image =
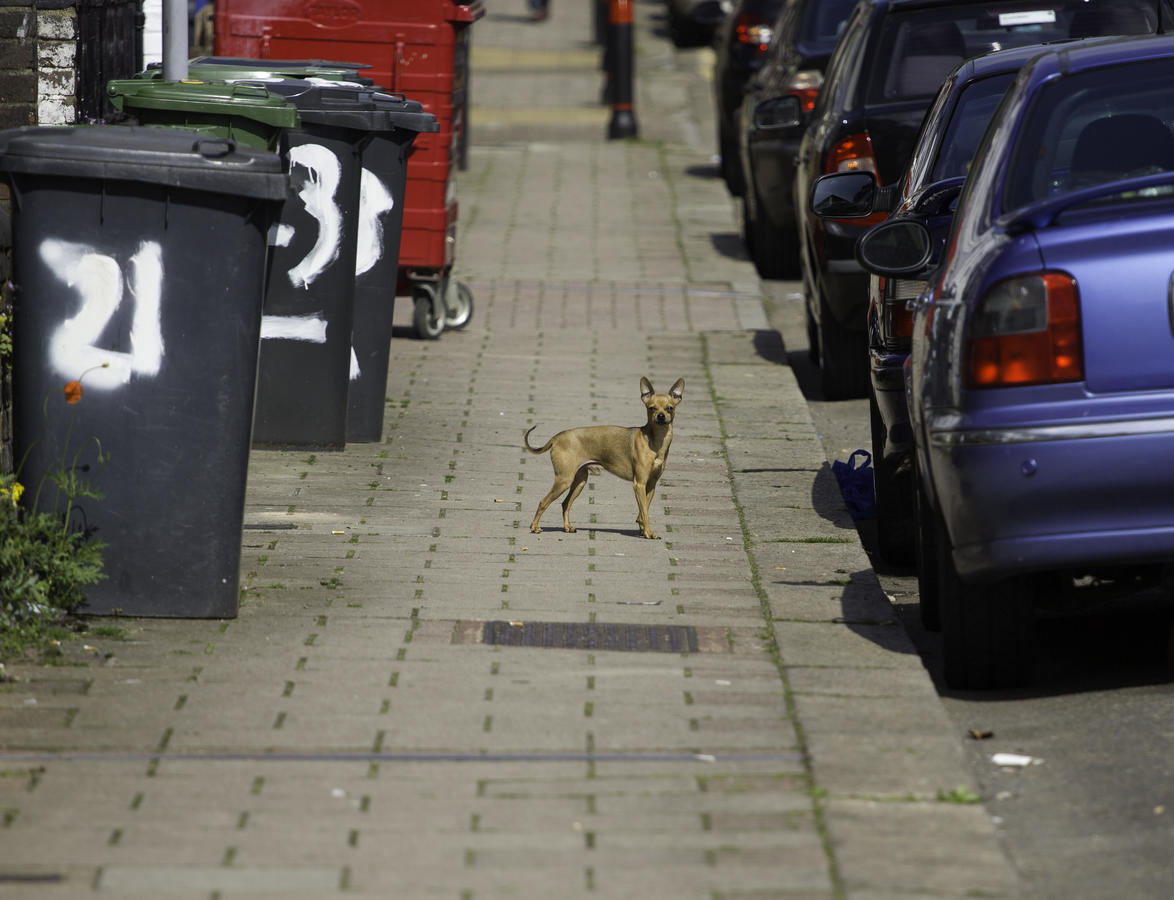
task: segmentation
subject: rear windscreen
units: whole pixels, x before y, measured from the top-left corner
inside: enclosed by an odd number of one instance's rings
[[[1016,141],[1003,201],[1004,210],[1016,209],[1047,197],[1122,180],[1174,171],[1174,60],[1162,59],[1094,69],[1052,81],[1041,90]],[[1170,192],[1168,188],[1123,193],[1114,200],[1141,199]]]
[[[933,97],[949,73],[965,59],[998,50],[1051,41],[1092,36],[1155,33],[1159,21],[1154,0],[1061,0],[1049,3],[1011,2],[940,6],[935,8],[894,12],[885,18],[866,91],[868,105]]]
[[[835,46],[843,26],[856,3],[856,0],[811,0],[804,11],[799,44],[802,53],[807,56],[830,55]]]

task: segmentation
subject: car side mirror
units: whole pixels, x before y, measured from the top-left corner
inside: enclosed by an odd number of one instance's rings
[[[873,213],[877,190],[877,184],[874,176],[868,172],[837,172],[819,177],[812,187],[811,208],[816,215],[825,218],[863,218]]]
[[[755,128],[762,131],[769,131],[796,127],[802,124],[804,118],[800,99],[793,95],[784,95],[763,100],[754,107],[753,122]]]
[[[857,260],[865,270],[878,275],[891,276],[909,275],[922,271],[929,264],[932,254],[932,240],[929,230],[920,222],[908,219],[891,219],[874,227],[862,235],[857,242],[855,250]]]

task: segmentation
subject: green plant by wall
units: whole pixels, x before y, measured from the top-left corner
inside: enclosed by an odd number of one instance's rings
[[[79,462],[82,451],[91,441],[97,445],[99,462],[105,460],[99,443],[92,437],[73,449],[72,443],[76,404],[82,401],[81,379],[66,384],[64,391],[71,417],[62,451],[62,458],[46,472],[40,484],[31,490],[19,480],[21,473],[0,475],[0,654],[13,653],[46,643],[62,620],[85,600],[84,588],[101,580],[103,543],[77,524],[74,514],[81,499],[101,499],[101,494],[91,487]],[[52,506],[43,505],[46,484],[56,486]],[[48,401],[42,410],[48,425]]]

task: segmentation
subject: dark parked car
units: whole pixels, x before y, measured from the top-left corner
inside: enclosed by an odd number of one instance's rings
[[[716,60],[713,78],[716,124],[722,175],[731,194],[741,197],[744,182],[738,150],[738,124],[740,109],[747,83],[751,77],[761,66],[773,36],[776,21],[783,6],[783,0],[739,0],[719,28],[715,42]]]
[[[1053,610],[1089,591],[1097,598],[1156,579],[1174,557],[1174,467],[1174,286],[1174,37],[1155,36],[1070,44],[1048,49],[1022,68],[987,131],[961,194],[940,267],[916,305],[908,379],[916,458],[921,602],[939,607],[945,679],[956,688],[1002,687],[1027,682],[1032,668],[1034,606],[1042,600]],[[917,220],[895,219],[872,230],[860,243],[860,260],[877,274],[895,278],[922,271],[932,252],[930,231]]]
[[[1039,44],[969,59],[946,78],[922,125],[910,165],[899,183],[879,189],[870,173],[833,173],[816,180],[812,207],[843,219],[892,210],[889,219],[912,219],[927,225],[936,262],[953,218],[954,205],[985,129],[1019,69],[1043,49]],[[904,365],[909,353],[912,333],[911,301],[927,288],[923,272],[918,277],[869,275],[868,284],[867,336],[870,383],[869,399],[878,551],[887,561],[904,564],[914,560],[914,521],[912,463],[912,435],[905,392]]]
[[[765,278],[793,278],[798,276],[798,243],[792,192],[799,143],[823,79],[823,74],[840,32],[857,0],[787,0],[777,23],[776,33],[759,70],[747,84],[732,143],[737,152],[744,181],[742,195],[744,241],[759,274]]]
[[[697,46],[707,44],[713,39],[715,32],[731,8],[731,0],[665,0],[669,34],[674,43],[681,47]]]
[[[1160,0],[1003,0],[993,3],[970,0],[860,0],[828,65],[827,77],[800,147],[795,183],[795,195],[808,198],[816,178],[835,171],[869,171],[880,185],[895,181],[908,166],[923,117],[946,76],[964,59],[998,50],[1074,37],[1158,30]],[[885,217],[884,211],[864,219],[821,218],[812,214],[805,202],[795,205],[799,222],[800,254],[812,351],[820,366],[823,391],[828,400],[868,394],[868,361],[865,330],[868,299],[867,277],[855,259],[855,242],[862,232]]]

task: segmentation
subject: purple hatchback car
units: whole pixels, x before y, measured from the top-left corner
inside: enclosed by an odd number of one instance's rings
[[[916,453],[920,600],[940,613],[946,682],[957,688],[1007,687],[1031,680],[1035,601],[1053,605],[1085,587],[1142,583],[1174,557],[1174,254],[1174,36],[1149,36],[1063,45],[1044,51],[1022,70],[987,130],[961,195],[940,268],[916,304],[907,386]],[[907,276],[929,261],[930,235],[920,222],[894,220],[870,231],[857,248],[864,266],[878,274]]]

